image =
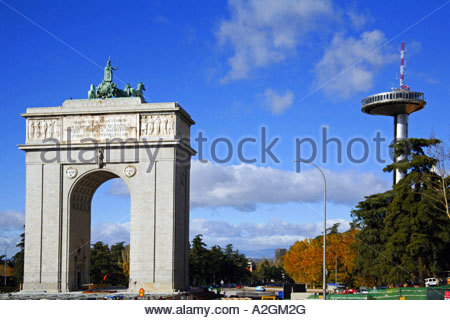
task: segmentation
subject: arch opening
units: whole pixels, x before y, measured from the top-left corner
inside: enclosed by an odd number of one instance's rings
[[[115,181],[122,181],[122,188],[129,192],[128,188],[118,175],[106,170],[96,170],[81,177],[74,185],[70,194],[69,209],[69,230],[68,285],[70,291],[84,290],[90,287],[128,287],[128,275],[120,276],[129,261],[124,265],[121,259],[129,259],[129,231],[127,235],[127,239],[123,239],[122,247],[115,242],[114,226],[130,222],[130,203],[128,203],[128,214],[122,211],[120,222],[114,215],[114,208],[119,207],[123,208],[123,200],[121,205],[117,203],[117,197],[110,193],[111,187]],[[123,248],[128,252],[122,252]]]

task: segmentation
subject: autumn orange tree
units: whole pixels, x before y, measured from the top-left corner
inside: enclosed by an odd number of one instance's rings
[[[287,274],[298,283],[304,283],[310,286],[321,286],[322,281],[323,251],[323,237],[319,236],[313,239],[307,239],[295,242],[283,257],[282,265]],[[339,283],[343,283],[351,286],[359,280],[354,276],[355,265],[356,249],[354,245],[355,237],[358,232],[355,228],[343,233],[337,233],[337,227],[332,229],[330,233],[327,233],[327,248],[326,252],[327,268],[327,282],[334,282],[336,275],[336,263],[337,265],[337,279]]]

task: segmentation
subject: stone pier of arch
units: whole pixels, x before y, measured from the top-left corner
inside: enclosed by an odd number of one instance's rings
[[[190,146],[190,127],[194,123],[189,114],[176,103],[143,103],[140,98],[110,98],[112,99],[66,100],[61,106],[51,107],[28,108],[22,116],[26,118],[26,142],[18,147],[26,152],[26,197],[24,291],[70,292],[78,290],[89,281],[91,202],[94,193],[101,184],[112,178],[121,178],[128,187],[131,199],[130,218],[130,268],[129,291],[136,292],[142,287],[148,292],[170,292],[188,290],[190,157],[196,153]]]

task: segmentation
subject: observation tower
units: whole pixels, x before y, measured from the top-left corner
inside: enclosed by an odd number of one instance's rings
[[[420,92],[411,91],[409,87],[404,84],[404,69],[405,45],[402,41],[401,46],[400,84],[400,88],[392,88],[392,91],[375,94],[367,97],[362,100],[361,105],[362,112],[372,115],[381,115],[394,117],[394,143],[408,138],[408,122],[409,114],[423,109],[426,103],[424,99],[424,94]],[[394,185],[405,176],[405,172],[398,169],[394,171]],[[394,159],[395,163],[406,159],[406,155],[402,154]]]

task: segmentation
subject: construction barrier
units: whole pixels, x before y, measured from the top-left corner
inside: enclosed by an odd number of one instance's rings
[[[261,300],[276,300],[276,295],[272,295],[274,296],[263,296],[262,295]]]

